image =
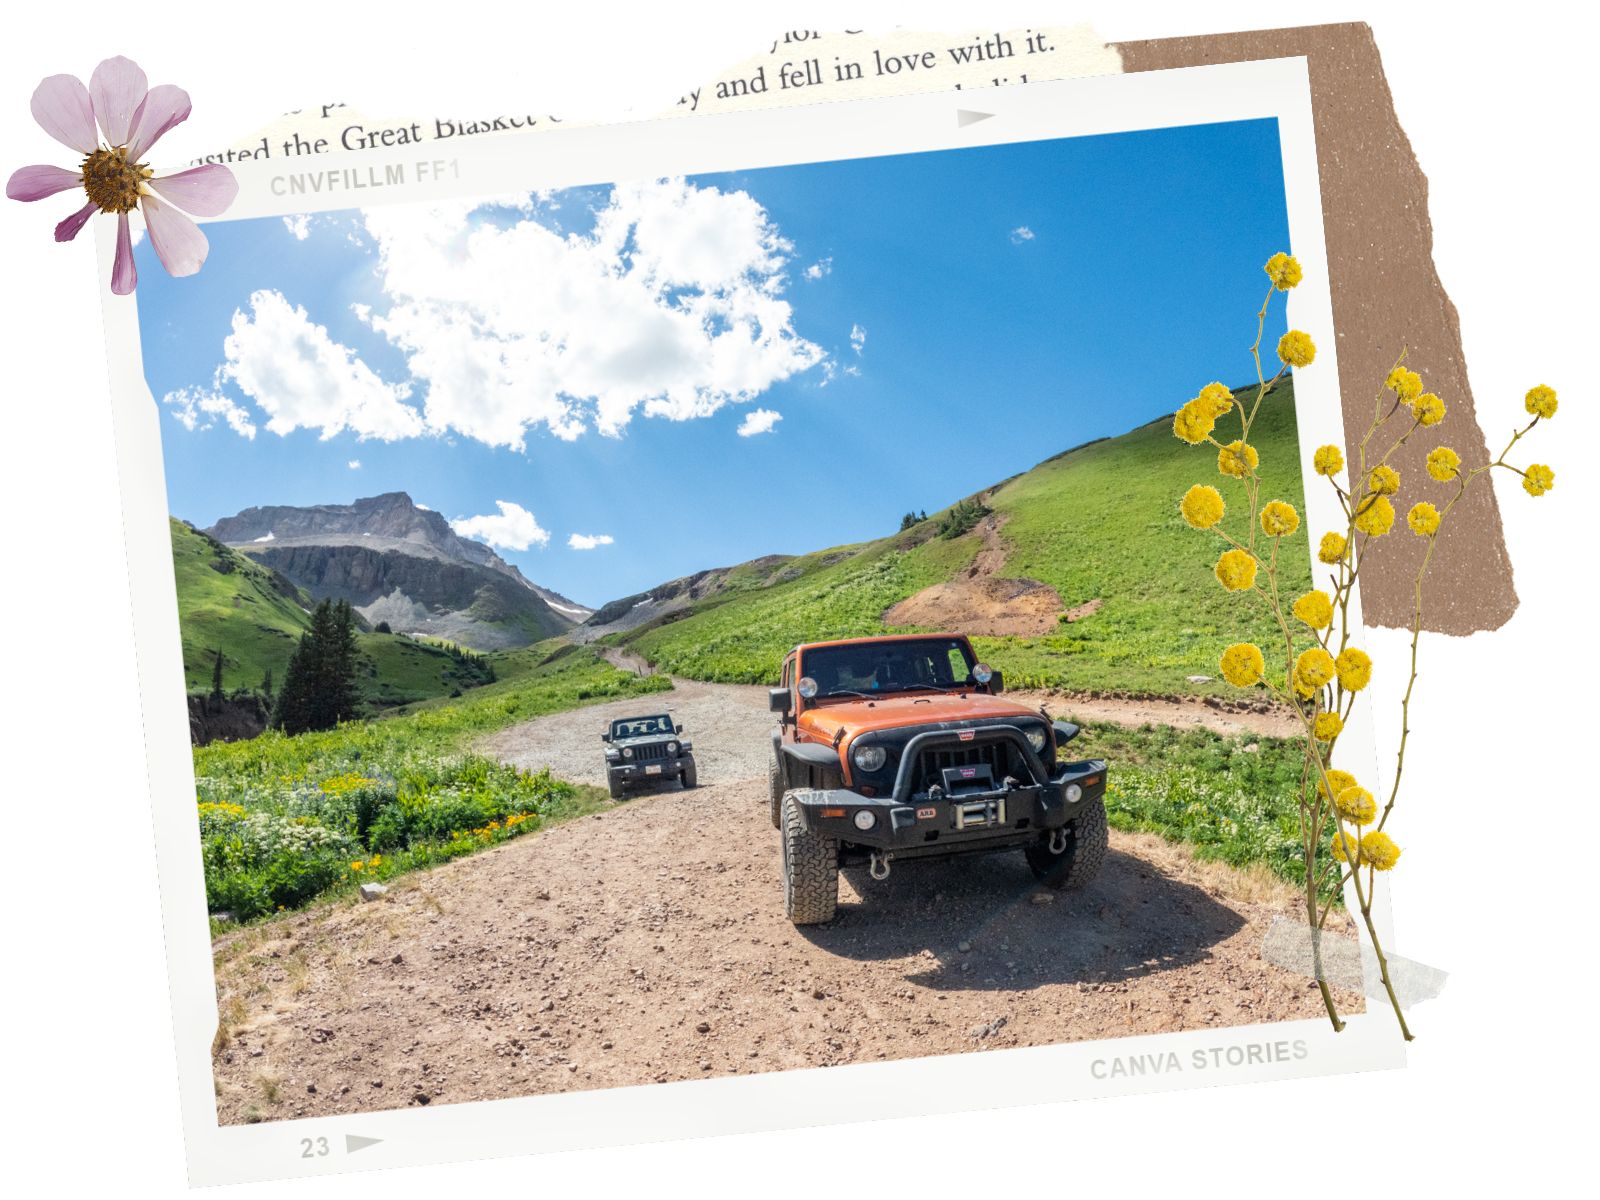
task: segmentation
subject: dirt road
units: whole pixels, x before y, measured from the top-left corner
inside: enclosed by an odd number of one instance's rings
[[[1203,863],[1155,837],[1114,834],[1106,870],[1086,893],[1056,895],[1037,888],[1019,854],[900,867],[882,884],[846,871],[834,923],[798,931],[782,917],[778,846],[765,805],[766,714],[762,689],[688,683],[659,698],[690,728],[707,787],[666,790],[400,881],[382,902],[297,913],[217,942],[221,1032],[215,1064],[221,1120],[237,1122],[513,1096],[1320,1016],[1314,985],[1261,960],[1258,947],[1275,914],[1292,910],[1294,895],[1270,878]],[[550,765],[571,778],[597,780],[600,722],[637,700],[543,718],[495,735],[485,747],[524,766]]]

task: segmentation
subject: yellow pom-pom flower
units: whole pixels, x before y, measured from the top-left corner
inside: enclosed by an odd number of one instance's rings
[[[1213,417],[1220,417],[1233,409],[1233,395],[1227,387],[1219,382],[1212,382],[1204,387],[1193,400],[1210,411]]]
[[[1280,500],[1273,500],[1264,505],[1260,513],[1259,520],[1264,533],[1270,537],[1282,537],[1292,535],[1299,527],[1299,516],[1293,506]]]
[[[1409,403],[1417,398],[1422,393],[1422,381],[1420,375],[1402,367],[1396,367],[1387,378],[1386,386],[1395,393],[1401,401]]]
[[[1280,291],[1287,291],[1298,285],[1303,276],[1302,268],[1297,259],[1290,255],[1281,252],[1273,255],[1267,262],[1264,267],[1275,288]]]
[[[1220,670],[1225,680],[1234,686],[1242,688],[1252,687],[1263,678],[1265,667],[1263,654],[1259,647],[1249,642],[1230,645],[1224,652],[1220,661]]]
[[[1333,614],[1332,600],[1325,591],[1318,589],[1308,592],[1296,599],[1292,606],[1293,615],[1312,629],[1326,628],[1331,622]]]
[[[1430,503],[1423,501],[1414,505],[1408,513],[1407,521],[1409,526],[1416,535],[1424,537],[1433,537],[1440,527],[1441,516],[1438,510]]]
[[[1189,489],[1180,502],[1180,513],[1190,526],[1202,530],[1211,528],[1220,522],[1225,512],[1225,504],[1219,491],[1212,486],[1196,484]]]
[[[1532,464],[1527,469],[1524,475],[1523,484],[1524,490],[1536,498],[1552,489],[1554,476],[1552,469],[1546,465],[1538,464]]]
[[[1349,788],[1357,786],[1357,780],[1348,772],[1338,769],[1329,768],[1325,771],[1326,780],[1319,778],[1317,782],[1317,790],[1321,796],[1328,799],[1330,787],[1335,796]]]
[[[1395,866],[1401,855],[1401,849],[1385,832],[1374,830],[1362,836],[1359,851],[1362,861],[1369,864],[1378,871],[1389,871]]]
[[[1218,457],[1218,468],[1221,473],[1231,477],[1244,479],[1259,466],[1259,455],[1255,448],[1241,441],[1234,441],[1221,448]]]
[[[1384,536],[1392,528],[1395,517],[1395,510],[1387,497],[1380,495],[1371,500],[1356,517],[1354,524],[1358,531],[1373,537]]]
[[[1344,559],[1347,551],[1347,541],[1344,535],[1334,532],[1330,532],[1323,535],[1319,547],[1318,556],[1320,562],[1334,566]]]
[[[1314,455],[1314,468],[1317,474],[1331,477],[1343,469],[1344,461],[1340,448],[1332,444],[1328,444],[1318,448]]]
[[[1340,735],[1343,729],[1343,720],[1336,712],[1326,711],[1318,714],[1313,723],[1313,734],[1316,740],[1323,742],[1330,742]]]
[[[1190,444],[1197,444],[1206,439],[1215,427],[1215,416],[1210,412],[1208,407],[1192,399],[1179,409],[1174,416],[1173,425],[1174,436]]]
[[[1281,337],[1278,346],[1278,356],[1285,363],[1294,368],[1302,368],[1310,365],[1314,360],[1316,352],[1315,344],[1309,335],[1299,330],[1290,330]]]
[[[1293,683],[1297,692],[1303,696],[1310,696],[1334,678],[1336,670],[1334,657],[1320,647],[1314,647],[1300,653],[1295,662]]]
[[[1547,419],[1554,417],[1558,406],[1556,390],[1540,384],[1527,392],[1525,399],[1525,407],[1527,412],[1535,416]]]
[[[1335,665],[1340,687],[1345,691],[1353,693],[1362,690],[1369,684],[1372,673],[1372,660],[1367,653],[1357,647],[1347,647],[1338,655]]]
[[[1377,806],[1371,792],[1357,785],[1340,791],[1335,801],[1335,806],[1340,816],[1358,826],[1369,824],[1377,817]]]
[[[1420,395],[1412,404],[1413,416],[1420,425],[1427,427],[1441,423],[1446,413],[1446,406],[1440,397],[1431,392]]]
[[[1230,549],[1222,554],[1215,567],[1215,574],[1222,586],[1231,591],[1240,591],[1247,590],[1253,585],[1257,570],[1257,560],[1247,552],[1237,549]]]
[[[1458,454],[1451,448],[1440,446],[1427,455],[1426,468],[1432,478],[1441,482],[1447,482],[1457,476],[1461,460]]]
[[[1336,861],[1343,862],[1353,866],[1358,864],[1362,861],[1360,841],[1353,835],[1341,831],[1334,834],[1331,843],[1331,850],[1333,857]]]
[[[1370,491],[1381,496],[1389,496],[1397,493],[1400,486],[1400,476],[1395,469],[1385,464],[1381,464],[1373,468],[1369,476],[1368,484]]]

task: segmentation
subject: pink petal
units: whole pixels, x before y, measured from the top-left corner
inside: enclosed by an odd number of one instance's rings
[[[219,216],[231,205],[238,192],[238,182],[229,168],[220,164],[206,164],[177,174],[151,179],[148,186],[174,205],[195,215],[205,217]]]
[[[145,73],[129,59],[119,56],[102,61],[93,72],[90,83],[95,115],[108,144],[113,147],[127,145],[134,116],[146,97],[148,87]]]
[[[55,230],[55,241],[60,242],[72,241],[88,219],[98,211],[98,206],[92,201],[81,209],[58,224]]]
[[[114,294],[127,295],[133,292],[137,283],[137,274],[133,256],[129,218],[126,212],[118,215],[118,227],[115,260],[113,269],[111,287]]]
[[[7,184],[6,193],[8,198],[28,202],[35,201],[79,185],[81,181],[81,173],[49,165],[33,165],[21,168],[14,172]]]
[[[151,89],[134,115],[128,148],[130,159],[139,162],[159,138],[168,130],[188,117],[191,110],[190,98],[184,90],[173,85],[163,84]]]
[[[177,277],[192,275],[199,271],[207,256],[209,247],[206,237],[190,218],[176,209],[163,204],[152,196],[146,194],[140,200],[151,242],[160,260],[170,275]]]
[[[82,82],[72,75],[61,74],[46,78],[38,86],[31,99],[31,110],[35,119],[45,132],[68,147],[86,155],[97,147],[94,112],[89,93]]]

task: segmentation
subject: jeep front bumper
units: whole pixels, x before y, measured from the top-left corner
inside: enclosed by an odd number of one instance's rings
[[[980,790],[908,794],[904,799],[868,797],[846,787],[806,792],[798,803],[807,828],[819,834],[873,850],[890,851],[902,857],[942,854],[1031,841],[1041,832],[1058,828],[1073,820],[1084,807],[1104,797],[1107,764],[1103,760],[1094,759],[1056,764],[1045,783],[1002,783]]]
[[[681,754],[677,756],[636,762],[625,761],[607,763],[609,778],[627,784],[642,783],[676,778],[693,763],[693,754]]]

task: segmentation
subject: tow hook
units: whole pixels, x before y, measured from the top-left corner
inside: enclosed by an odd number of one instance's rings
[[[1060,827],[1051,831],[1048,847],[1050,854],[1059,856],[1067,851],[1069,845],[1068,832],[1065,827]]]
[[[891,869],[890,864],[892,857],[891,853],[873,850],[871,854],[869,866],[869,874],[874,881],[882,882],[889,877]]]

